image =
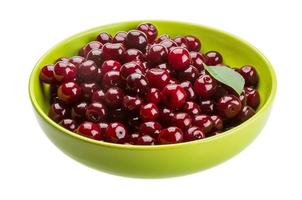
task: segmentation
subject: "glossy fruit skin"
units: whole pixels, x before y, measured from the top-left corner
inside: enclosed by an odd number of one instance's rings
[[[176,70],[183,70],[190,65],[191,60],[189,51],[186,49],[182,47],[177,47],[175,48],[169,52],[168,57],[168,62],[171,67]]]
[[[71,63],[64,62],[62,61],[58,61],[54,66],[54,76],[57,82],[65,82],[74,81],[76,77],[77,71],[76,67]]]
[[[148,135],[144,135],[140,136],[137,140],[136,145],[155,145],[155,139],[152,137]]]
[[[138,139],[141,135],[137,132],[136,132],[129,134],[129,135],[127,139],[127,142],[132,145],[135,145],[136,144]]]
[[[109,124],[105,122],[101,122],[99,123],[98,124],[100,128],[101,132],[101,134],[102,136],[106,134],[105,133]]]
[[[151,23],[143,23],[137,26],[137,30],[142,31],[147,37],[149,43],[153,43],[155,40],[158,34],[157,28]]]
[[[162,127],[160,123],[156,121],[149,121],[145,122],[141,124],[140,123],[139,130],[140,134],[145,135],[149,135],[155,138],[158,138],[158,136]]]
[[[205,134],[209,133],[212,129],[213,125],[213,123],[210,117],[210,116],[202,114],[203,115],[198,115],[194,116],[193,121],[193,125],[198,127],[202,129]]]
[[[70,58],[69,61],[71,63],[77,68],[85,61],[85,58],[81,56],[74,56]]]
[[[49,110],[48,115],[53,121],[58,122],[65,118],[67,118],[69,114],[69,111],[67,107],[63,103],[57,102],[51,105]]]
[[[103,44],[112,42],[112,37],[109,33],[105,32],[101,32],[96,38],[96,42],[97,41]]]
[[[246,101],[247,105],[251,106],[253,109],[257,109],[260,103],[260,99],[259,92],[255,89],[251,87],[246,87],[244,88],[246,99]]]
[[[158,44],[160,44],[166,47],[169,53],[172,49],[173,49],[177,47],[178,47],[177,43],[170,39],[166,39],[162,41]]]
[[[167,49],[164,45],[160,44],[155,44],[150,47],[150,48],[147,52],[147,60],[154,65],[157,65],[163,63],[167,61],[168,54],[168,50]]]
[[[169,73],[166,71],[167,70],[154,68],[149,70],[146,73],[146,77],[149,83],[150,87],[159,88],[157,89],[161,90],[169,83],[170,77]]]
[[[185,102],[182,108],[182,112],[183,111],[191,115],[192,116],[193,116],[201,114],[201,111],[200,106],[196,103],[192,101],[188,101],[186,102]]]
[[[146,93],[149,89],[149,84],[147,80],[144,75],[143,75],[139,73],[133,73],[129,75],[126,80],[126,90],[130,93],[132,94],[145,95]]]
[[[107,60],[105,61],[104,61],[101,67],[100,67],[102,75],[103,77],[107,72],[112,71],[119,71],[121,67],[121,66],[120,62],[113,60]]]
[[[55,63],[63,61],[61,62],[64,62],[68,63],[70,61],[69,58],[65,57],[62,57],[58,58],[55,62]]]
[[[229,119],[230,119],[236,116],[240,111],[242,107],[241,102],[239,98],[233,95],[228,95],[221,97],[218,101],[216,105],[218,113],[223,117]]]
[[[138,111],[143,103],[143,100],[140,98],[135,96],[125,95],[123,99],[123,106],[127,111],[134,112]]]
[[[201,43],[199,39],[194,36],[190,35],[186,36],[185,37],[185,38],[187,42],[187,47],[189,51],[196,51],[196,52],[200,51],[201,47]]]
[[[189,81],[193,83],[194,83],[194,82],[199,76],[199,70],[195,67],[193,65],[189,65],[186,69],[183,70],[178,72],[178,80],[183,81]]]
[[[83,122],[83,123],[79,125],[75,132],[86,137],[97,140],[101,140],[102,138],[101,131],[100,127],[96,124],[91,122]]]
[[[245,80],[245,86],[252,86],[256,87],[258,83],[258,75],[256,70],[253,66],[249,65],[244,65],[246,66],[242,66],[239,70],[236,71],[238,72],[242,75]]]
[[[157,104],[155,105],[159,104],[162,98],[162,95],[160,90],[156,88],[150,88],[147,92],[146,96],[145,97],[145,98],[147,102]]]
[[[128,62],[135,61],[144,60],[145,58],[144,54],[139,50],[137,49],[127,49],[124,54],[123,59],[124,62]]]
[[[176,42],[176,43],[179,47],[188,48],[187,39],[184,37],[178,36],[172,39],[174,40],[172,41]]]
[[[46,65],[41,69],[39,77],[40,81],[41,81],[45,83],[51,84],[56,83],[56,80],[54,76],[54,66],[53,64],[49,64],[47,65]]]
[[[101,89],[97,90],[92,93],[91,99],[91,102],[95,102],[104,103],[105,101],[105,92]]]
[[[77,71],[77,75],[80,80],[85,82],[86,81],[91,82],[96,80],[97,76],[97,70],[98,70],[97,66],[95,62],[91,60],[87,60],[80,64]]]
[[[127,34],[125,43],[127,48],[134,48],[139,50],[143,52],[145,52],[148,41],[148,40],[146,36],[142,31],[136,30],[130,30]]]
[[[200,71],[204,70],[204,68],[205,56],[198,52],[193,52],[195,51],[191,52],[190,51],[191,63],[194,67],[195,67]]]
[[[156,40],[155,43],[159,44],[160,43],[165,40],[170,39],[170,36],[166,34],[162,34],[164,35],[160,35]]]
[[[205,56],[205,63],[209,66],[213,66],[217,65],[222,64],[223,60],[223,59],[220,53],[216,51],[210,51],[206,53]]]
[[[118,43],[125,44],[126,39],[127,35],[127,32],[123,31],[120,31],[116,33],[112,40],[112,43]]]
[[[60,125],[65,128],[71,131],[73,131],[77,128],[77,124],[75,120],[67,118],[68,119],[64,119],[59,122],[59,126]]]
[[[194,100],[196,96],[194,91],[193,88],[192,83],[190,81],[186,81],[181,83],[180,82],[180,86],[184,88],[186,92],[187,96],[187,98],[185,99],[190,100]]]
[[[183,141],[183,132],[178,127],[172,126],[161,130],[159,135],[158,138],[158,142],[161,144],[170,144],[179,143]]]
[[[238,123],[242,123],[244,122],[250,118],[255,114],[255,110],[252,107],[248,106],[244,106],[239,113],[238,113],[236,117],[236,121],[240,122]]]
[[[217,81],[209,75],[205,74],[206,75],[201,75],[200,77],[195,80],[194,85],[194,90],[195,94],[203,98],[208,98],[215,94],[217,86]]]
[[[184,131],[184,141],[192,141],[205,138],[206,136],[206,135],[203,130],[202,128],[195,126],[190,127],[185,133]]]
[[[92,103],[87,106],[87,107],[85,115],[86,115],[86,119],[89,121],[97,123],[98,122],[105,121],[107,117],[108,113],[107,108],[103,103],[95,102]]]
[[[138,62],[131,61],[133,62],[129,62],[122,65],[120,69],[120,75],[122,80],[126,80],[129,75],[133,73],[136,73],[143,74],[143,72],[142,68]]]
[[[170,108],[175,109],[182,107],[186,100],[187,96],[185,89],[184,89],[178,84],[169,84],[165,86],[162,91],[162,96],[163,102],[166,106]]]
[[[93,49],[101,49],[103,46],[103,44],[97,41],[91,41],[82,48],[79,53],[79,56],[86,57],[89,52]]]
[[[104,61],[107,60],[112,60],[121,61],[123,60],[123,56],[125,51],[123,44],[119,43],[106,43],[102,48],[102,58]]]
[[[81,95],[81,88],[77,83],[73,82],[66,82],[59,86],[57,95],[61,101],[65,102],[67,104],[71,104],[76,102],[80,99]]]
[[[85,114],[87,109],[88,103],[86,102],[81,102],[77,104],[72,107],[71,112],[71,117],[76,120],[79,121],[83,121],[85,118]]]
[[[140,117],[141,117],[143,121],[153,121],[157,119],[159,115],[159,110],[157,106],[155,104],[151,103],[149,103],[142,105],[140,108]]]
[[[183,112],[178,112],[180,113],[176,113],[173,120],[173,124],[177,127],[181,129],[182,131],[186,131],[192,124],[192,120],[191,116],[187,113]]]
[[[213,123],[212,132],[221,132],[223,129],[223,121],[220,116],[216,115],[214,115],[210,116],[210,117]]]
[[[224,86],[220,84],[218,85],[217,86],[216,91],[214,95],[213,96],[214,99],[217,100],[223,96],[228,95],[229,93],[229,89]]]
[[[122,123],[114,122],[109,124],[105,133],[105,138],[111,142],[115,143],[119,143],[126,139],[128,135],[128,132],[126,128]]]
[[[102,56],[102,49],[93,49],[87,54],[86,59],[87,60],[91,60],[95,62],[95,63],[98,67],[102,65],[103,61]]]
[[[117,107],[121,106],[123,101],[124,94],[123,90],[117,87],[112,87],[114,88],[110,88],[106,91],[105,96],[105,101],[107,105],[107,106],[116,108]]]
[[[81,84],[82,98],[87,101],[89,101],[91,98],[92,94],[96,91],[100,89],[100,87],[97,83],[93,82],[89,82],[87,83],[83,83]]]
[[[162,124],[166,126],[172,125],[172,124],[175,114],[171,109],[165,108],[161,108],[163,109],[159,109],[159,116],[158,118],[161,123]]]
[[[202,113],[207,114],[213,114],[216,110],[215,101],[211,99],[203,99],[199,101],[199,105],[201,109]]]
[[[120,76],[120,72],[115,70],[111,70],[113,71],[109,71],[103,76],[102,81],[102,87],[106,90],[112,87],[120,87],[122,85],[121,82]]]

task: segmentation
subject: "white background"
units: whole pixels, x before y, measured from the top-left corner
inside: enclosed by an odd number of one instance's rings
[[[260,1],[256,0],[244,1],[218,1],[214,0],[200,1],[185,0],[181,1],[129,1],[101,1],[55,1],[8,0],[0,2],[0,79],[1,83],[0,100],[0,199],[110,199],[233,199],[302,199],[302,173],[301,88],[302,58],[301,54],[302,36],[302,6],[296,1]],[[32,111],[27,89],[29,75],[35,63],[44,52],[61,40],[80,31],[100,25],[114,22],[138,19],[165,19],[187,21],[211,26],[227,31],[247,40],[261,50],[273,64],[278,78],[278,89],[273,111],[267,125],[257,139],[246,149],[236,157],[214,168],[188,176],[156,180],[124,178],[93,170],[76,162],[59,151],[46,137],[38,125]]]

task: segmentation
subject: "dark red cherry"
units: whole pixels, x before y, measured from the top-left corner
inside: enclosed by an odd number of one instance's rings
[[[194,83],[194,82],[199,76],[199,70],[195,67],[193,65],[189,65],[186,69],[183,70],[178,72],[178,79],[181,81],[189,81]]]
[[[138,132],[133,132],[135,133],[130,134],[128,138],[127,137],[127,141],[128,143],[133,145],[137,143],[138,138],[141,136]]]
[[[239,98],[233,95],[227,95],[222,97],[218,100],[218,101],[216,105],[218,111],[221,116],[228,119],[235,117],[240,111],[242,107],[241,103]]]
[[[74,131],[77,127],[77,122],[76,124],[75,120],[71,119],[66,118],[68,119],[64,119],[59,122],[59,126],[60,125],[66,129],[71,130],[69,131]]]
[[[229,93],[229,89],[224,86],[220,84],[218,84],[216,90],[215,94],[213,96],[216,100],[222,97],[223,96],[228,95]]]
[[[161,121],[161,124],[165,125],[169,125],[168,126],[172,124],[173,120],[175,115],[171,109],[167,108],[163,108],[159,110],[159,118],[158,116],[160,123]]]
[[[86,59],[87,60],[91,60],[95,62],[95,64],[99,67],[101,66],[103,62],[102,53],[102,49],[93,49],[87,54]]]
[[[181,112],[177,113],[176,113],[174,117],[173,124],[184,131],[186,131],[192,124],[192,120],[191,116],[187,113]]]
[[[223,61],[222,55],[219,52],[215,51],[210,51],[206,53],[205,56],[205,63],[208,65],[213,66],[221,64]]]
[[[111,108],[109,113],[108,114],[108,120],[111,122],[119,122],[123,123],[127,122],[127,121],[129,118],[126,110],[122,108]]]
[[[120,75],[123,80],[126,80],[129,75],[133,73],[136,73],[143,74],[142,68],[138,62],[135,62],[134,61],[127,63],[123,64],[120,70]]]
[[[247,98],[246,95],[245,90],[243,90],[239,97],[240,101],[241,101],[242,107],[246,106],[247,102]]]
[[[112,42],[112,37],[109,33],[105,32],[101,32],[96,38],[96,40],[103,44]]]
[[[139,132],[143,135],[149,135],[155,138],[158,138],[159,133],[162,128],[161,124],[156,121],[149,121],[142,123],[139,127]]]
[[[75,80],[77,71],[75,65],[72,64],[72,63],[60,61],[54,65],[54,76],[57,82],[66,82],[73,81]]]
[[[104,62],[101,67],[101,72],[103,77],[107,72],[112,71],[119,71],[121,67],[121,66],[120,62],[113,60],[108,60],[104,61]]]
[[[87,60],[80,64],[78,68],[78,72],[77,75],[80,80],[90,82],[95,81],[97,76],[97,70],[98,70],[97,66],[95,62],[91,60]]]
[[[163,34],[162,36],[161,34],[155,42],[156,43],[160,43],[165,40],[170,39],[170,38],[167,34]]]
[[[48,114],[49,117],[56,122],[58,122],[67,117],[68,117],[69,113],[69,109],[67,108],[65,104],[59,102],[55,102],[57,103],[54,103],[50,106]]]
[[[87,101],[89,101],[90,100],[93,93],[94,92],[100,89],[100,86],[94,82],[89,82],[91,83],[83,83],[81,84],[82,98]]]
[[[93,92],[91,98],[91,102],[95,102],[104,103],[105,101],[105,92],[103,90],[99,89],[100,90],[97,90]]]
[[[143,52],[145,52],[148,41],[146,35],[146,34],[141,31],[137,30],[132,30],[127,33],[125,44],[128,49],[133,48],[137,49]]]
[[[85,58],[81,56],[74,56],[70,58],[69,61],[70,63],[74,64],[77,69],[85,60]]]
[[[153,87],[157,88],[161,90],[162,89],[169,83],[170,77],[169,73],[166,71],[167,70],[154,68],[149,70],[146,73],[146,77],[151,87]]]
[[[119,31],[121,32],[117,32],[115,35],[112,40],[112,43],[120,43],[125,44],[126,39],[127,35],[127,32],[123,31]]]
[[[140,50],[136,49],[128,49],[125,51],[124,58],[124,62],[125,62],[128,63],[126,62],[137,61],[143,61],[144,59],[144,55]]]
[[[236,117],[236,121],[240,122],[241,123],[245,122],[247,120],[252,117],[255,113],[255,111],[252,107],[248,106],[244,106],[241,110]]]
[[[132,94],[145,95],[149,88],[149,86],[148,82],[144,75],[137,73],[133,73],[129,75],[126,80],[126,90],[130,93]]]
[[[258,82],[258,75],[256,70],[253,66],[249,65],[244,65],[246,66],[242,66],[239,70],[236,70],[242,75],[245,80],[245,85],[248,86],[257,86]]]
[[[223,122],[220,116],[218,115],[214,115],[210,116],[210,117],[213,123],[212,131],[215,132],[221,132],[223,129]]]
[[[213,123],[210,117],[211,116],[205,115],[196,115],[195,117],[194,115],[193,121],[193,125],[194,125],[202,129],[205,134],[209,133],[212,129],[213,125]]]
[[[70,62],[70,59],[66,57],[62,57],[58,58],[55,62],[55,63],[60,62],[66,62],[66,63]]]
[[[185,90],[187,95],[187,100],[191,100],[195,99],[195,93],[193,89],[192,83],[189,81],[185,81],[181,83],[180,82],[181,88],[182,86]]]
[[[115,88],[109,88],[105,94],[105,98],[106,104],[110,107],[118,107],[122,105],[124,94],[123,90],[117,87],[113,87]]]
[[[176,42],[176,43],[179,47],[188,48],[188,46],[187,39],[184,37],[178,36],[174,38],[173,41]]]
[[[161,144],[170,144],[179,143],[183,141],[183,132],[178,127],[172,126],[161,130],[158,138],[158,142]]]
[[[165,105],[170,108],[175,109],[182,107],[183,104],[185,103],[187,96],[186,92],[181,85],[177,84],[169,84],[165,86],[162,91],[162,98]]]
[[[93,122],[97,122],[104,121],[107,117],[108,113],[107,108],[103,103],[95,102],[92,103],[87,106],[87,107],[85,115],[87,120]]]
[[[119,143],[126,139],[128,135],[128,132],[126,128],[122,123],[115,122],[110,124],[109,124],[105,133],[105,136],[110,142]]]
[[[105,90],[112,87],[120,87],[121,85],[120,72],[115,70],[111,71],[108,71],[103,77],[102,82],[102,86]]]
[[[62,101],[68,104],[71,104],[76,102],[79,101],[79,100],[81,96],[81,88],[77,83],[73,82],[67,82],[60,85],[60,87],[58,89],[57,95],[61,101]]]
[[[168,57],[168,62],[171,67],[176,70],[183,70],[189,66],[191,61],[189,52],[188,51],[188,50],[182,47],[177,47],[175,48],[169,52]]]
[[[201,114],[201,110],[199,105],[196,103],[192,101],[188,101],[184,103],[182,110],[187,113],[191,115],[192,116]]]
[[[170,51],[178,46],[177,43],[170,39],[167,39],[163,40],[163,41],[158,44],[160,44],[166,47],[168,51]]]
[[[123,102],[123,107],[127,110],[131,112],[138,111],[143,103],[142,99],[138,98],[140,97],[126,95],[125,97],[124,95]]]
[[[109,124],[105,122],[101,122],[97,124],[99,125],[101,131],[101,135],[105,135],[105,133]]]
[[[139,127],[142,122],[141,118],[137,115],[133,115],[129,114],[131,115],[128,118],[127,125],[128,123],[128,128],[133,131],[138,131],[139,129]]]
[[[104,61],[107,60],[115,60],[119,61],[123,60],[123,56],[125,51],[123,44],[119,43],[105,43],[102,49],[102,57]]]
[[[191,62],[191,64],[195,67],[200,71],[204,70],[204,66],[205,56],[198,52],[190,52]]]
[[[53,84],[56,83],[56,80],[54,76],[54,65],[52,64],[48,64],[50,65],[46,65],[41,69],[39,77],[42,82],[47,83]]]
[[[152,24],[150,23],[143,23],[137,26],[137,30],[142,31],[147,37],[149,43],[153,43],[158,34],[157,28]]]
[[[251,87],[245,87],[244,90],[245,92],[247,105],[251,106],[253,109],[257,109],[258,105],[259,107],[260,102],[260,98],[259,94],[257,90]]]
[[[187,47],[189,51],[196,51],[196,52],[200,51],[201,47],[201,43],[199,39],[194,36],[188,35],[189,36],[185,36],[185,38],[187,42]]]
[[[185,133],[184,131],[184,140],[186,141],[190,141],[202,139],[206,137],[206,136],[203,129],[199,127],[195,126],[190,127]]]
[[[140,117],[141,117],[143,121],[152,121],[156,119],[159,115],[159,110],[157,106],[155,104],[151,103],[149,103],[142,105],[140,108]]]
[[[199,103],[202,113],[209,114],[213,114],[215,111],[215,101],[211,99],[203,99],[199,101]]]
[[[155,145],[155,139],[152,137],[148,135],[143,135],[141,136],[137,139],[137,140],[136,144],[139,145]]]
[[[90,42],[83,47],[80,51],[79,56],[86,57],[89,52],[93,49],[101,49],[103,45],[103,44],[97,41],[92,41]]]
[[[101,131],[100,127],[96,124],[91,122],[83,122],[83,123],[79,125],[75,132],[86,137],[97,140],[101,140],[102,138]]]
[[[147,92],[147,93],[145,97],[147,102],[157,104],[159,104],[161,100],[162,96],[161,91],[159,89],[155,88],[150,88]]]
[[[83,102],[79,103],[73,106],[71,110],[71,114],[72,118],[78,121],[83,121],[85,119],[85,115],[88,104],[86,102]]]
[[[217,81],[210,76],[205,74],[206,75],[202,75],[198,78],[196,80],[194,83],[194,90],[195,94],[203,98],[208,98],[215,94],[217,86]]]
[[[153,44],[147,52],[147,60],[154,65],[160,64],[165,62],[167,61],[168,51],[166,47],[164,45],[160,44],[155,44],[154,46]]]

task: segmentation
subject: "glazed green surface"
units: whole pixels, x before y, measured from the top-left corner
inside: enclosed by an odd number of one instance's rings
[[[58,44],[46,53],[38,62],[32,72],[29,83],[29,90],[31,101],[39,123],[43,130],[52,142],[66,154],[80,162],[96,169],[119,175],[151,178],[177,176],[191,173],[205,169],[218,164],[230,158],[239,152],[250,143],[260,132],[267,120],[276,90],[276,79],[275,74],[270,64],[260,52],[249,44],[244,41],[224,32],[203,26],[183,22],[163,21],[151,21],[159,28],[159,34],[167,33],[172,36],[186,35],[191,34],[200,38],[202,42],[202,51],[216,50],[222,53],[224,59],[224,63],[233,67],[237,67],[246,64],[250,64],[256,67],[260,80],[258,89],[261,97],[261,103],[255,115],[250,119],[244,123],[230,130],[216,136],[201,140],[185,143],[171,145],[149,146],[140,146],[122,145],[107,143],[86,138],[64,129],[50,119],[47,115],[49,104],[49,88],[39,83],[39,70],[46,64],[52,63],[59,57],[65,56],[69,57],[77,54],[79,49],[85,44],[95,38],[99,32],[105,31],[113,34],[118,31],[134,29],[141,21],[132,21],[107,25],[94,28],[83,32],[68,38]]]

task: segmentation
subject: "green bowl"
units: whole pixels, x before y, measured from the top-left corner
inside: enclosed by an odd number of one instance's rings
[[[245,64],[251,64],[256,67],[259,75],[259,91],[261,98],[261,103],[255,115],[244,123],[221,134],[201,140],[184,143],[168,145],[148,146],[137,146],[113,144],[100,141],[96,141],[76,134],[61,127],[53,121],[47,116],[49,105],[49,87],[39,83],[39,72],[43,65],[52,63],[59,57],[65,56],[69,57],[77,54],[79,48],[89,41],[93,40],[99,32],[105,31],[113,34],[118,31],[134,29],[141,21],[131,21],[97,27],[80,33],[66,39],[55,46],[47,52],[44,55],[38,62],[31,73],[29,84],[29,92],[31,101],[38,121],[43,130],[51,141],[60,149],[65,153],[76,160],[86,165],[99,170],[114,174],[126,176],[151,178],[176,176],[183,175],[203,170],[216,165],[230,158],[235,155],[252,142],[262,129],[267,121],[276,91],[276,79],[274,71],[270,63],[258,50],[248,43],[229,34],[215,29],[189,23],[170,21],[150,21],[158,27],[159,35],[165,33],[174,36],[191,34],[200,38],[202,42],[202,51],[217,50],[224,56],[224,62],[231,66],[241,66]]]

